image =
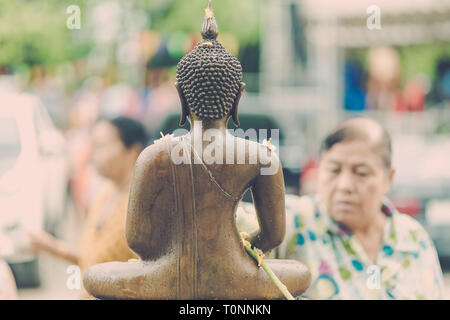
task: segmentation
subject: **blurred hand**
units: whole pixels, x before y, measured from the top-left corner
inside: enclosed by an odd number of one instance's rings
[[[30,244],[30,248],[33,252],[37,254],[38,253],[44,251],[51,253],[55,251],[57,245],[57,241],[53,236],[48,233],[44,231],[28,231],[27,234],[29,238]]]
[[[36,254],[43,251],[54,256],[61,258],[73,264],[79,264],[79,256],[77,252],[72,249],[69,245],[62,240],[57,239],[50,234],[44,231],[27,231],[26,233],[29,239],[30,246],[29,244],[30,249]]]

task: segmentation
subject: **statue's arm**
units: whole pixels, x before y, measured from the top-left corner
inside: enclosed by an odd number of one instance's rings
[[[252,236],[250,240],[253,245],[265,252],[269,251],[278,246],[283,241],[285,234],[285,194],[284,181],[282,169],[279,159],[274,152],[272,154],[272,165],[278,165],[278,169],[274,174],[268,175],[259,174],[255,179],[252,186],[252,192],[253,200],[260,229],[258,233]]]
[[[160,151],[157,145],[153,145],[146,148],[139,156],[136,162],[131,183],[126,222],[126,228],[125,233],[128,246],[135,252],[139,254],[143,252],[149,252],[151,243],[151,235],[157,235],[151,230],[158,230],[158,219],[154,219],[152,209],[152,205],[161,185],[157,180],[157,168],[153,165],[153,161]]]

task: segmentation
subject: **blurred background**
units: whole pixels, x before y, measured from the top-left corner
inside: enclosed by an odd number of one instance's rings
[[[68,264],[45,254],[36,255],[30,250],[23,229],[42,229],[75,245],[95,192],[104,181],[93,168],[90,158],[90,130],[97,119],[122,115],[137,119],[145,125],[151,135],[149,142],[177,128],[179,119],[179,100],[174,86],[176,63],[199,42],[206,0],[84,0],[0,0],[0,253],[13,269],[22,299],[77,299],[80,293],[66,286]],[[340,121],[350,116],[362,114],[375,118],[387,128],[393,139],[393,164],[397,171],[391,197],[399,210],[419,220],[432,236],[444,269],[447,287],[450,283],[450,274],[447,269],[450,250],[450,0],[245,0],[212,1],[219,28],[219,41],[242,62],[247,89],[240,106],[241,128],[281,129],[279,151],[284,170],[287,193],[297,194],[314,193],[318,147],[325,134]],[[369,28],[367,22],[373,14],[366,9],[375,4],[381,12],[379,28]],[[73,4],[79,8],[79,28],[71,27],[74,11],[66,12]]]

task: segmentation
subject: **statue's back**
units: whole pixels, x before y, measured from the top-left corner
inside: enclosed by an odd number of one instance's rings
[[[129,247],[138,254],[141,260],[124,263],[116,262],[100,264],[89,268],[84,277],[84,285],[92,295],[103,298],[158,299],[275,299],[284,296],[265,273],[246,253],[236,227],[234,214],[241,198],[247,189],[251,188],[260,229],[249,241],[265,253],[277,246],[283,241],[285,233],[284,179],[279,160],[275,153],[270,153],[276,169],[272,174],[261,174],[262,164],[255,160],[260,151],[267,151],[267,147],[234,137],[228,145],[227,123],[231,116],[235,124],[239,125],[237,111],[240,98],[246,86],[242,81],[242,67],[237,59],[232,55],[217,41],[218,31],[211,5],[207,8],[202,31],[203,40],[178,63],[176,87],[180,96],[182,114],[181,125],[189,118],[191,125],[191,133],[183,138],[164,137],[143,151],[137,161],[131,188],[127,216],[126,237]],[[297,261],[267,259],[266,263],[286,286],[293,295],[300,295],[310,284],[310,274],[304,265]],[[222,150],[222,163],[206,161],[203,152],[197,153],[196,145],[186,138],[195,135],[197,128],[202,135],[208,128],[220,134],[224,143],[214,141],[217,153]],[[238,142],[256,147],[256,152],[246,148],[244,154],[234,154],[231,163],[225,158]],[[187,150],[190,160],[179,165],[176,155],[180,149]]]

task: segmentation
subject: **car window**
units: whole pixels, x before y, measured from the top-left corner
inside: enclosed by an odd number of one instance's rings
[[[5,118],[0,118],[0,176],[2,175],[13,166],[21,151],[21,143],[18,125],[15,118],[3,117]]]

